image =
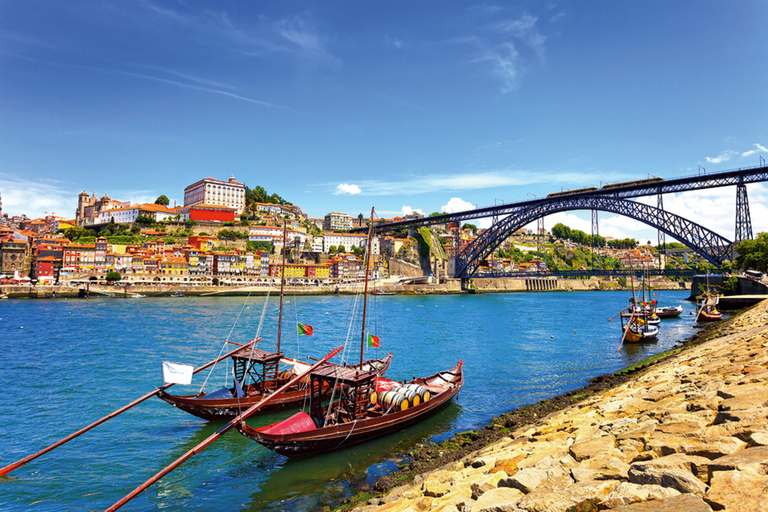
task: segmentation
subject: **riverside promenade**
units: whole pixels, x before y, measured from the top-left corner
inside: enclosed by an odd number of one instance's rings
[[[620,512],[705,512],[715,510],[758,512],[768,510],[768,300],[702,333],[707,339],[635,374],[630,380],[514,431],[488,445],[442,467],[420,475],[357,508],[355,512],[459,512],[585,512],[605,510]]]

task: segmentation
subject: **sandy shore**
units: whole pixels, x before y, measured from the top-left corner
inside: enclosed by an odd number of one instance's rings
[[[400,511],[489,512],[493,511],[532,512],[579,512],[609,510],[624,512],[670,511],[693,512],[717,510],[742,511],[768,511],[768,300],[718,325],[704,335],[709,338],[637,373],[625,382],[525,426],[508,431],[501,438],[452,462],[407,480],[384,496],[370,498],[357,512]]]

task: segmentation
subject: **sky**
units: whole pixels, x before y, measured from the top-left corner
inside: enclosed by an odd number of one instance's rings
[[[49,213],[73,219],[80,191],[131,202],[152,202],[162,193],[182,205],[184,187],[206,177],[226,180],[231,176],[251,187],[260,186],[299,206],[312,218],[334,211],[367,216],[373,206],[379,216],[458,211],[545,196],[552,192],[651,177],[672,178],[760,165],[768,156],[768,2],[699,0],[620,2],[606,0],[485,2],[453,1],[294,1],[100,0],[0,0],[0,192],[4,213],[37,217]],[[663,196],[665,208],[734,239],[736,189],[725,188]],[[656,242],[656,230],[631,219],[600,213],[600,235]],[[748,186],[754,233],[768,230],[768,184]],[[544,219],[548,228],[559,222],[590,233],[590,212],[563,212]],[[491,219],[474,222],[487,228]]]

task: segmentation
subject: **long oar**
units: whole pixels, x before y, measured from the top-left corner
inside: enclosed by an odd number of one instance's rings
[[[106,510],[104,512],[112,512],[116,510],[145,490],[164,476],[209,445],[237,424],[251,415],[306,374],[323,364],[341,351],[344,347],[338,347],[305,371],[298,373],[284,385],[268,396],[239,415],[213,434],[180,457]]]
[[[146,400],[175,384],[173,383],[168,383],[153,391],[133,401],[119,409],[107,415],[83,428],[36,453],[28,456],[18,461],[0,469],[0,476],[4,476],[16,469],[75,438]],[[262,338],[258,338],[244,345],[240,345],[234,350],[194,370],[192,374],[197,373],[229,357],[242,349],[258,342]],[[235,344],[234,342],[229,342]]]
[[[623,309],[618,313],[609,319],[607,320],[610,322],[614,319],[619,316],[624,312],[628,310],[634,306],[629,306]]]
[[[635,316],[635,312],[633,311],[627,324],[626,328],[625,328],[623,336],[621,340],[620,345],[617,350],[617,352],[619,352],[627,335],[630,328],[632,322]]]

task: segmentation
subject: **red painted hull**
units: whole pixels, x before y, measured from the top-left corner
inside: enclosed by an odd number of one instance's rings
[[[275,452],[288,456],[303,456],[336,450],[400,431],[422,420],[438,411],[459,393],[463,385],[462,363],[460,363],[450,371],[458,375],[450,387],[445,387],[428,401],[405,410],[381,414],[370,413],[368,417],[360,418],[353,422],[333,425],[302,432],[286,434],[269,434],[264,432],[278,424],[273,424],[255,429],[246,425],[236,426],[243,435],[256,441]],[[425,379],[415,379],[414,382],[436,388],[439,373]]]

